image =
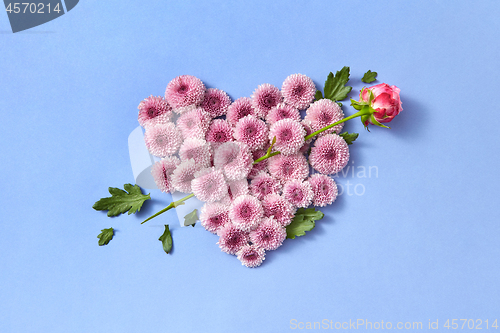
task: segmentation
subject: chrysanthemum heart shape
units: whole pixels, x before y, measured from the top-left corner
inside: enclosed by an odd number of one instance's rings
[[[334,180],[327,175],[336,173],[346,166],[349,159],[349,148],[343,136],[338,135],[343,127],[344,114],[338,103],[327,98],[315,101],[316,87],[310,78],[301,74],[293,74],[286,78],[280,89],[270,84],[260,84],[250,97],[237,98],[233,103],[228,94],[216,88],[206,88],[202,81],[191,75],[182,75],[172,80],[166,88],[165,97],[151,96],[140,102],[138,120],[146,131],[144,139],[150,153],[163,159],[152,166],[152,173],[159,189],[165,192],[179,191],[190,194],[185,199],[194,196],[205,203],[200,209],[199,219],[203,228],[219,237],[218,245],[223,252],[234,255],[247,267],[257,267],[264,261],[266,252],[277,249],[287,237],[287,231],[302,223],[295,215],[311,205],[322,207],[334,202],[338,194],[337,186]],[[324,130],[306,141],[305,137],[319,130]],[[321,174],[310,175],[310,166]],[[337,122],[342,122],[328,129],[323,128]],[[260,157],[265,159],[254,164]],[[304,120],[300,114],[305,111]]]

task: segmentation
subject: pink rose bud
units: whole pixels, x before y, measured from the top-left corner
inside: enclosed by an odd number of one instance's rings
[[[366,128],[369,123],[384,127],[381,123],[389,122],[402,111],[402,103],[399,95],[400,89],[394,85],[390,86],[386,83],[382,83],[371,87],[362,89],[360,93],[360,98],[359,102],[370,106],[373,115],[361,117]]]

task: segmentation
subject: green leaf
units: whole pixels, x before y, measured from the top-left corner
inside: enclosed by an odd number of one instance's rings
[[[296,214],[290,225],[286,226],[287,238],[293,239],[297,236],[304,236],[306,231],[312,230],[315,226],[315,221],[323,218],[324,214],[320,211],[318,211],[314,207],[306,209],[300,208],[298,209]]]
[[[321,91],[320,90],[316,90],[315,97],[316,101],[317,100],[323,99],[323,95]]]
[[[140,210],[143,204],[146,200],[151,199],[150,194],[144,195],[143,196],[141,188],[137,185],[125,184],[124,187],[125,191],[118,188],[109,187],[109,192],[112,196],[110,197],[102,198],[93,205],[94,210],[108,210],[107,216],[117,216],[128,211],[129,215]]]
[[[325,83],[324,94],[325,92],[325,98],[329,99],[333,101],[338,101],[343,100],[347,98],[347,94],[352,90],[352,87],[344,85],[349,81],[349,75],[350,67],[344,66],[341,70],[336,72],[335,76],[330,72]]]
[[[101,233],[96,237],[99,238],[98,245],[101,246],[106,245],[113,239],[114,233],[114,229],[112,228],[108,228],[110,229],[105,229],[101,230]]]
[[[191,213],[187,214],[184,218],[184,226],[189,226],[190,224],[193,228],[198,220],[197,209],[194,209]]]
[[[339,134],[346,142],[349,146],[350,145],[358,138],[359,134],[360,133],[352,133],[344,132],[340,134]]]
[[[368,70],[368,72],[366,72],[361,80],[365,83],[370,83],[376,80],[377,74],[377,72],[371,72],[371,70]]]
[[[165,225],[165,229],[164,233],[160,236],[159,241],[161,241],[163,246],[164,251],[168,254],[169,254],[172,248],[172,239],[171,234],[169,229],[169,225]]]

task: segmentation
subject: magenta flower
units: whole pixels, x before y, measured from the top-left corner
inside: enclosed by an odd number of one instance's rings
[[[206,133],[205,137],[206,141],[211,143],[216,147],[222,143],[232,141],[234,140],[233,135],[233,131],[232,127],[226,120],[220,119],[214,119],[210,125]]]
[[[224,91],[214,88],[210,88],[206,90],[204,99],[201,105],[205,112],[206,112],[213,118],[227,114],[228,108],[231,103],[230,97]]]
[[[311,185],[314,194],[313,205],[316,206],[323,207],[330,204],[334,202],[336,198],[338,193],[337,186],[334,180],[328,176],[321,174],[315,174],[310,176],[308,180]]]
[[[191,193],[192,190],[191,187],[192,180],[195,178],[194,174],[200,170],[200,166],[196,164],[195,159],[183,160],[177,167],[176,167],[171,176],[173,185],[176,190],[183,193]]]
[[[206,141],[202,139],[193,138],[189,138],[184,141],[180,147],[179,152],[179,156],[182,161],[193,159],[200,168],[209,167],[211,160],[211,150],[210,146]]]
[[[143,127],[159,124],[162,124],[167,122],[171,119],[172,115],[171,107],[163,97],[151,96],[140,102],[138,107],[139,111],[138,118],[139,124]]]
[[[302,124],[292,119],[284,119],[277,122],[272,125],[269,131],[269,141],[276,137],[276,142],[273,148],[276,151],[280,151],[284,155],[291,155],[297,153],[300,149],[305,143],[305,138],[306,132]]]
[[[246,195],[249,193],[248,182],[246,178],[240,180],[230,181],[228,182],[229,192],[229,196],[231,201],[238,197],[242,195]]]
[[[265,172],[261,172],[256,176],[252,179],[250,186],[250,193],[258,199],[261,200],[266,196],[270,194],[275,194],[279,193],[282,187],[279,181]]]
[[[252,115],[248,115],[240,119],[236,125],[234,132],[234,136],[237,141],[247,144],[250,150],[254,150],[261,149],[268,143],[268,128],[264,121],[261,120]]]
[[[273,217],[284,227],[290,224],[294,215],[296,210],[294,206],[290,203],[283,197],[277,194],[270,194],[262,199],[262,204],[264,211],[264,217]]]
[[[323,128],[344,118],[344,114],[342,110],[338,104],[328,99],[320,99],[312,104],[307,110],[304,120],[309,121],[311,127],[313,131],[317,131]],[[321,136],[335,132],[339,135],[343,127],[344,123],[341,123],[319,134]]]
[[[244,143],[236,142],[226,142],[217,147],[214,152],[214,166],[223,170],[224,174],[228,180],[232,181],[246,178],[252,167],[253,160],[248,148]]]
[[[242,118],[248,115],[252,115],[257,116],[256,112],[252,105],[252,100],[247,97],[241,97],[234,101],[228,108],[226,119],[232,126],[235,126],[238,121]]]
[[[236,253],[238,260],[240,260],[244,266],[252,268],[260,266],[265,258],[265,250],[257,247],[254,245],[249,245],[245,245]]]
[[[219,238],[218,244],[222,251],[231,254],[236,254],[243,246],[248,245],[249,237],[248,232],[242,230],[237,227],[231,223],[227,223],[224,227],[220,228],[218,232]]]
[[[281,103],[275,107],[270,110],[266,118],[266,122],[271,125],[280,120],[287,119],[291,119],[295,120],[299,122],[301,121],[301,116],[299,110],[293,106]]]
[[[230,223],[228,212],[230,206],[215,202],[213,203],[205,203],[202,207],[200,213],[200,220],[202,225],[206,230],[215,234],[222,228],[226,225]]]
[[[359,102],[367,103],[373,110],[373,118],[366,115],[364,123],[365,127],[367,127],[369,123],[375,124],[389,122],[402,111],[402,103],[399,95],[400,89],[394,85],[390,86],[386,83],[382,83],[368,88],[363,88],[360,93],[360,98]],[[370,102],[370,95],[374,98]]]
[[[311,203],[313,199],[314,195],[311,184],[307,181],[294,180],[290,180],[283,186],[283,195],[286,200],[296,207],[300,207],[304,208],[308,207]]]
[[[165,124],[159,124],[152,126],[147,126],[145,133],[144,138],[146,146],[151,154],[155,156],[162,157],[168,156],[176,153],[180,146],[182,142],[181,135],[173,123],[170,122]]]
[[[174,191],[174,187],[172,183],[171,175],[174,170],[180,162],[179,158],[172,156],[163,159],[157,162],[152,166],[151,171],[153,177],[156,184],[159,189],[163,192],[169,193]]]
[[[267,217],[262,219],[260,223],[256,229],[250,232],[250,239],[253,244],[260,248],[267,250],[274,250],[281,246],[286,237],[286,232],[285,228],[272,217]]]
[[[223,171],[213,168],[205,168],[198,171],[194,173],[195,178],[191,181],[191,188],[194,195],[200,200],[206,202],[214,202],[219,200],[226,196],[228,192],[227,184],[224,178]]]
[[[174,108],[180,108],[189,106],[194,105],[198,105],[202,102],[205,95],[205,86],[201,80],[193,76],[187,75],[182,75],[173,79],[167,86],[165,94],[165,98],[170,105]]]
[[[252,104],[254,108],[257,112],[258,116],[265,119],[269,111],[280,103],[282,102],[282,94],[278,88],[270,84],[262,84],[253,92],[252,99]]]
[[[268,168],[271,175],[283,183],[291,179],[305,180],[309,174],[309,166],[307,161],[305,157],[301,154],[297,154],[285,156],[285,155],[280,154],[269,158]]]
[[[323,174],[333,174],[338,172],[346,166],[349,160],[349,149],[347,144],[343,138],[335,134],[329,134],[318,138],[315,142],[314,147],[312,147],[310,156],[309,157],[309,162],[314,169]]]
[[[242,195],[233,200],[229,212],[229,216],[233,224],[237,227],[245,231],[249,231],[254,228],[258,225],[263,216],[263,209],[261,204],[259,200],[253,196],[249,195]]]
[[[307,108],[313,100],[316,92],[316,88],[314,82],[308,76],[301,74],[294,74],[287,77],[283,83],[281,90],[284,98],[284,102],[295,107],[300,110]]]
[[[261,161],[254,165],[253,166],[248,176],[249,179],[252,179],[258,174],[262,171],[266,171],[268,170],[267,165],[268,167],[268,159],[264,159],[266,160]],[[261,157],[263,157],[267,152],[268,151],[264,149],[260,149],[252,152],[252,156],[254,161]]]
[[[197,108],[184,113],[177,119],[176,124],[182,135],[184,140],[189,138],[193,138],[204,139],[210,122],[210,116],[200,108]]]

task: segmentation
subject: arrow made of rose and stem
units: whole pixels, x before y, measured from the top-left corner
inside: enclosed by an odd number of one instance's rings
[[[372,112],[369,107],[363,107],[360,111],[348,117],[344,118],[321,129],[306,136],[305,137],[305,141],[339,124],[347,121],[354,118],[372,114]],[[141,223],[142,224],[173,208],[183,205],[185,201],[195,196],[191,193],[185,197],[171,203],[166,207],[155,214],[151,216]],[[259,158],[253,162],[254,165],[264,160],[281,153],[279,151],[271,152],[272,148],[276,141],[276,137],[274,137],[272,142],[265,155]]]

